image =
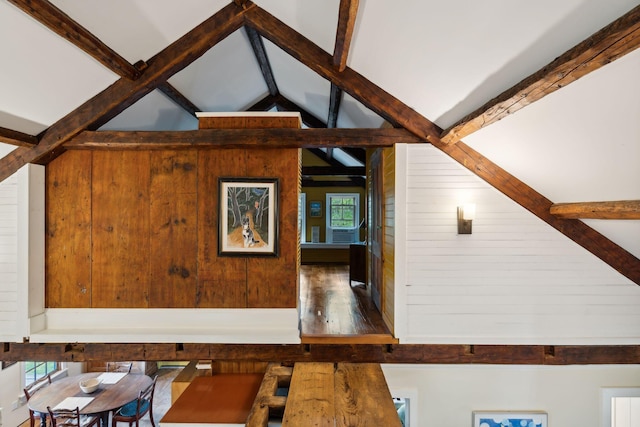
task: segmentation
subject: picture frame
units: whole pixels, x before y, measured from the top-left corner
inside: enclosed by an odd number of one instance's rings
[[[219,177],[218,256],[278,256],[279,184],[278,178]]]
[[[320,201],[310,201],[309,204],[309,214],[310,218],[322,218],[322,202]]]
[[[503,427],[507,426],[518,427],[548,427],[548,417],[546,412],[540,411],[473,411],[473,427]]]

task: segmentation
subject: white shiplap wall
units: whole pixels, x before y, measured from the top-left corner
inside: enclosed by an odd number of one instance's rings
[[[403,325],[396,330],[402,343],[521,344],[637,344],[640,340],[640,288],[587,251],[512,201],[443,153],[427,144],[414,145],[397,145],[397,169],[406,171],[406,182],[399,181],[398,209],[406,208],[406,215],[397,211],[404,224],[398,235],[396,253],[406,253],[404,260],[396,259],[396,282],[403,306],[396,308],[396,322]],[[476,213],[472,235],[457,235],[456,207],[465,202],[476,203]]]
[[[17,303],[18,299],[17,276],[17,251],[18,203],[17,174],[15,174],[0,183],[0,341],[13,340],[17,332]],[[12,150],[0,142],[0,157]]]

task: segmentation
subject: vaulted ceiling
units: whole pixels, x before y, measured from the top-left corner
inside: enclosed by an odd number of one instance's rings
[[[489,1],[462,0],[397,2],[370,0],[283,1],[279,0],[191,0],[185,3],[168,0],[54,0],[12,0],[0,2],[0,140],[3,155],[20,146],[0,160],[0,180],[27,162],[45,162],[61,152],[61,147],[96,139],[89,131],[192,131],[198,128],[193,111],[240,111],[273,108],[301,110],[310,126],[324,126],[348,133],[324,133],[324,140],[350,139],[357,148],[365,145],[357,129],[380,128],[386,120],[406,133],[381,129],[380,137],[431,143],[638,283],[640,275],[640,220],[563,219],[548,212],[553,202],[640,201],[640,49],[640,8],[637,0]],[[638,217],[638,202],[614,206],[614,218]]]

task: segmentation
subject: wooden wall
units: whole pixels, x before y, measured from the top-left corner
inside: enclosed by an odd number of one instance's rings
[[[382,315],[385,322],[390,331],[394,331],[395,286],[395,278],[394,274],[395,266],[395,242],[396,226],[395,222],[396,208],[395,186],[396,182],[395,177],[395,149],[392,147],[383,149],[381,155],[383,167],[384,217],[383,260],[383,279],[384,305]]]
[[[291,308],[297,306],[298,268],[299,264],[297,214],[299,185],[300,151],[296,149],[272,149],[250,148],[170,151],[68,151],[47,166],[46,187],[46,305],[51,308],[193,308]],[[279,177],[279,257],[217,257],[218,218],[218,180],[220,176],[233,177]],[[201,119],[200,127],[298,127],[297,118],[236,118]]]

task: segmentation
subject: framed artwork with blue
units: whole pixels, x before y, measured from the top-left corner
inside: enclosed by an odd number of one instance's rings
[[[473,413],[473,427],[548,427],[547,420],[547,415],[545,412],[533,411],[477,411]]]

